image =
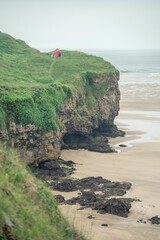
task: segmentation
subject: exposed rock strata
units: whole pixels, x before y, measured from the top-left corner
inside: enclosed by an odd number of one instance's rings
[[[97,97],[97,105],[95,105],[95,111],[90,111],[84,107],[85,101],[85,95],[79,95],[63,103],[57,117],[57,119],[60,124],[57,130],[51,130],[44,134],[40,129],[33,125],[29,124],[25,126],[21,124],[17,125],[12,121],[10,121],[8,129],[0,130],[0,141],[13,144],[25,153],[28,157],[28,161],[30,162],[34,161],[38,163],[41,161],[45,161],[48,159],[54,159],[60,157],[61,144],[63,140],[63,147],[66,148],[68,147],[73,149],[82,148],[88,149],[93,151],[110,152],[113,150],[109,146],[107,137],[114,137],[118,135],[123,135],[123,132],[119,131],[113,122],[116,115],[118,115],[120,94],[118,84],[119,75],[118,72],[109,77],[107,76],[93,79],[93,84],[98,87],[100,86],[96,85],[109,79],[110,83],[103,97]]]

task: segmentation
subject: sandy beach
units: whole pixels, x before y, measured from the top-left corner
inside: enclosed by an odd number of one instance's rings
[[[126,136],[113,139],[109,139],[111,146],[119,151],[116,153],[108,153],[108,154],[86,151],[88,150],[64,150],[61,157],[66,160],[71,160],[75,162],[77,170],[72,177],[78,178],[82,178],[90,176],[101,176],[112,181],[127,181],[133,184],[131,188],[124,197],[129,197],[141,200],[141,202],[133,202],[131,210],[128,218],[124,218],[109,214],[99,214],[90,209],[78,210],[79,206],[75,206],[61,205],[60,208],[62,212],[79,230],[84,232],[89,239],[94,240],[100,239],[101,240],[136,240],[156,240],[160,239],[160,229],[159,225],[152,224],[147,220],[152,217],[160,214],[160,138],[159,129],[153,129],[160,125],[160,99],[144,99],[132,97],[127,99],[127,97],[122,95],[120,115],[116,118],[115,122],[118,128],[126,131]],[[61,193],[67,199],[77,195],[77,192],[73,193]],[[119,147],[119,143],[125,143],[128,147]],[[88,219],[88,215],[92,215],[95,219]],[[136,222],[141,219],[147,223]],[[108,227],[101,226],[101,224],[108,224]],[[135,128],[131,125],[135,122]],[[121,90],[123,94],[124,89]]]

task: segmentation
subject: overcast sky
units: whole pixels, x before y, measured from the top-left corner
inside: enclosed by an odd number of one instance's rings
[[[95,49],[151,49],[160,48],[160,0],[0,0],[0,31],[7,33],[18,39],[22,39],[32,47],[39,48],[51,48],[72,49],[82,49],[86,48]]]

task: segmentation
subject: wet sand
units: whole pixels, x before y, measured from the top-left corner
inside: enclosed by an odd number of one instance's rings
[[[142,131],[130,131],[127,125],[121,123],[121,120],[126,119],[139,119],[144,120],[160,121],[160,119],[153,116],[149,116],[136,114],[131,114],[122,112],[124,113],[118,116],[117,124],[120,129],[125,130],[127,134],[125,138],[119,137],[114,139],[110,139],[110,144],[114,146],[128,140],[133,140],[137,139],[137,143],[133,141],[132,147],[114,147],[122,151],[118,153],[103,154],[105,153],[90,152],[86,150],[64,150],[61,157],[66,160],[71,160],[77,163],[77,170],[73,176],[73,177],[80,178],[91,176],[101,176],[112,181],[128,181],[132,183],[132,187],[124,197],[130,197],[139,199],[142,201],[132,203],[132,207],[128,218],[124,218],[108,214],[99,214],[90,209],[78,210],[79,206],[60,206],[61,211],[67,218],[72,223],[81,231],[85,233],[88,238],[92,240],[136,240],[160,240],[160,225],[152,225],[147,219],[160,214],[160,135],[158,142],[138,142],[138,139],[145,133]],[[126,98],[121,100],[121,111],[128,111],[133,110],[140,111],[160,111],[160,100],[149,100],[133,99],[127,100]],[[63,195],[67,198],[73,197],[74,193],[66,193],[61,195]],[[147,222],[146,224],[137,222],[140,218]],[[93,219],[88,219],[89,214],[96,218]],[[108,227],[101,226],[101,224],[108,224]]]

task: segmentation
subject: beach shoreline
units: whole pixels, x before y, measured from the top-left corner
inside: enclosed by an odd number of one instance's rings
[[[127,181],[133,184],[131,188],[124,197],[139,199],[142,202],[136,202],[132,203],[132,207],[128,218],[124,218],[108,214],[99,214],[90,209],[76,210],[80,207],[77,205],[70,206],[61,204],[60,209],[70,222],[75,224],[75,225],[80,231],[84,231],[91,240],[95,240],[99,239],[104,240],[118,240],[125,239],[136,240],[134,239],[151,240],[160,239],[160,230],[159,226],[153,225],[147,219],[160,214],[160,192],[159,188],[160,180],[160,153],[159,142],[152,142],[138,143],[138,141],[131,147],[118,147],[119,152],[115,153],[104,153],[90,152],[86,150],[63,150],[61,156],[65,160],[73,160],[76,164],[76,171],[72,176],[76,178],[82,178],[92,176],[96,177],[101,176],[112,181]],[[159,101],[151,100],[149,105],[147,100],[144,100],[144,106],[143,101],[139,99],[123,99],[121,102],[121,111],[159,111]],[[117,148],[115,146],[125,141],[138,139],[139,135],[145,132],[131,131],[126,126],[115,120],[116,124],[118,128],[126,131],[126,137],[120,137],[109,139],[110,144],[113,148]],[[136,119],[141,116],[136,114],[122,113],[116,118],[122,120],[126,118]],[[66,198],[70,198],[77,195],[77,193],[64,193]],[[146,120],[147,116],[142,114],[141,119]],[[157,119],[150,115],[149,119],[153,121]],[[88,219],[88,215],[93,215],[95,219]],[[108,227],[101,226],[101,224],[108,224]],[[138,222],[141,218],[145,223]],[[138,109],[137,107],[138,101],[140,102]]]

